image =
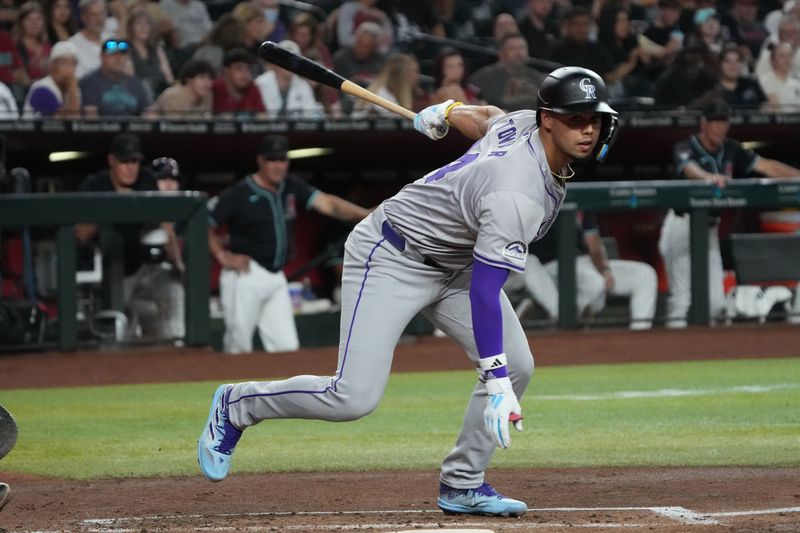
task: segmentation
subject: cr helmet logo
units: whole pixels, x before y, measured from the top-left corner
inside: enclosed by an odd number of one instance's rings
[[[515,241],[510,243],[509,243],[504,247],[503,254],[504,256],[522,261],[526,261],[527,251],[527,246],[524,242],[520,241]]]
[[[591,82],[591,78],[583,78],[579,83],[579,88],[586,93],[585,99],[596,99],[596,90],[595,86]]]

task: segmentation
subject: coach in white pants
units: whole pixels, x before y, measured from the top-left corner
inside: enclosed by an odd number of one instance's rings
[[[775,178],[800,176],[800,170],[773,159],[764,158],[729,137],[731,109],[724,101],[709,101],[703,108],[698,132],[687,139],[676,144],[673,150],[673,159],[676,179],[699,180],[723,189],[729,180],[749,177],[753,172]],[[659,250],[664,261],[669,282],[670,294],[667,304],[667,327],[676,328],[686,327],[691,301],[690,219],[688,211],[678,211],[670,209],[664,221],[659,242]],[[726,309],[723,285],[723,265],[720,251],[717,221],[720,213],[712,210],[709,231],[709,309],[711,318],[720,319],[724,317]]]
[[[630,330],[651,329],[656,307],[657,293],[657,275],[653,267],[643,262],[608,258],[606,250],[598,230],[596,218],[593,213],[580,213],[581,220],[578,243],[581,254],[576,259],[576,302],[579,315],[599,313],[606,306],[606,295],[629,297],[630,318]],[[525,273],[514,277],[505,287],[514,289],[523,285],[534,300],[541,305],[550,317],[555,319],[559,316],[558,261],[552,260],[543,265],[537,256],[529,253]],[[553,252],[555,239],[545,237],[544,243],[532,247],[532,252],[545,254]],[[517,309],[518,314],[523,314],[527,304],[523,303]]]
[[[293,225],[299,210],[313,209],[325,215],[345,221],[360,221],[370,212],[337,196],[322,192],[299,179],[289,176],[288,138],[277,135],[268,135],[262,140],[257,157],[258,171],[226,189],[218,196],[209,201],[210,226],[208,246],[223,268],[220,278],[220,296],[226,329],[223,342],[225,353],[250,352],[256,328],[266,351],[292,351],[300,348],[286,277],[282,271],[291,252]],[[230,243],[227,251],[214,229],[227,225]]]

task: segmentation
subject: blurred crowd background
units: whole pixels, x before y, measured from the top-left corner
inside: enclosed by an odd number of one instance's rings
[[[431,0],[310,0],[306,2],[280,0],[0,0],[0,112],[4,118],[54,116],[91,117],[103,116],[244,117],[322,117],[367,116],[383,112],[268,65],[257,57],[258,46],[267,39],[312,59],[406,107],[418,110],[430,103],[450,98],[497,105],[509,110],[534,106],[537,87],[546,73],[559,64],[589,67],[605,78],[619,107],[687,108],[712,95],[723,96],[733,107],[786,109],[800,104],[800,3],[794,1],[710,0]]]

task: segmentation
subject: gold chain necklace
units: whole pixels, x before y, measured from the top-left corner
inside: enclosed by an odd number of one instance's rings
[[[575,172],[569,164],[565,167],[568,169],[568,173],[563,174],[559,174],[551,170],[550,172],[554,178],[562,180],[567,180],[575,176]]]

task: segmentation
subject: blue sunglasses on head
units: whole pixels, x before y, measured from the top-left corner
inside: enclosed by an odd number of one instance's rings
[[[103,51],[109,53],[128,52],[129,47],[129,43],[124,40],[106,40],[103,45]]]

